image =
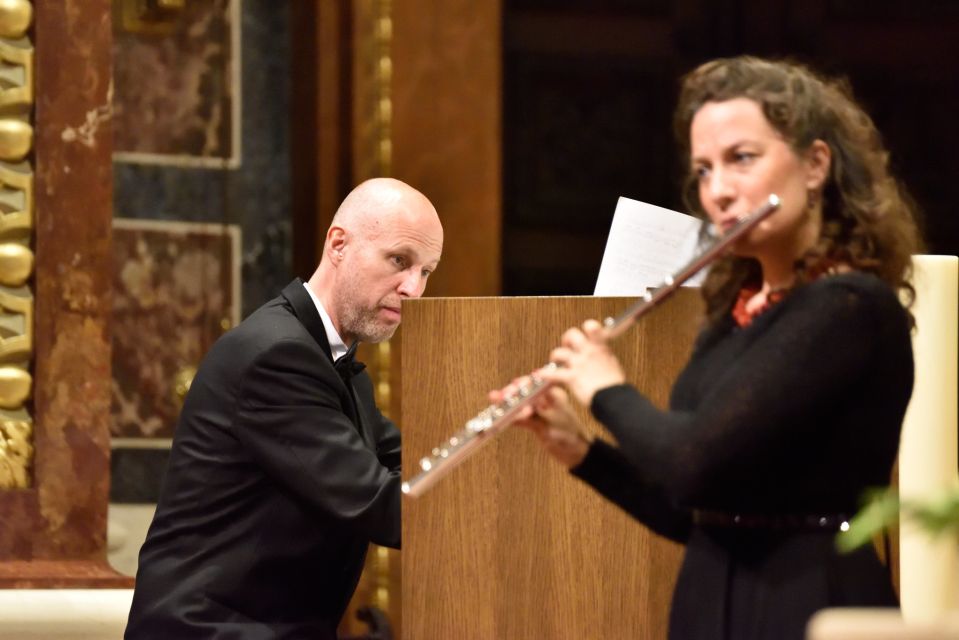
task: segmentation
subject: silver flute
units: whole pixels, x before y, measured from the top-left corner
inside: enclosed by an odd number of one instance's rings
[[[552,385],[534,373],[516,392],[498,403],[490,405],[466,423],[462,429],[420,461],[421,472],[401,485],[402,492],[411,497],[419,497],[453,469],[508,426],[521,410]],[[649,290],[617,317],[606,318],[603,323],[607,339],[616,338],[632,326],[638,319],[672,294],[686,281],[719,257],[734,243],[781,206],[780,198],[772,193],[761,206],[741,219],[722,236],[700,251],[693,259],[671,276],[667,276],[659,286]],[[557,365],[551,362],[542,369],[555,369]]]

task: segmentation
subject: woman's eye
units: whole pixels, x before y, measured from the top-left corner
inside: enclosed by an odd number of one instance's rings
[[[698,179],[702,179],[709,175],[709,168],[705,166],[698,166],[694,168],[694,173]]]
[[[734,158],[737,163],[744,164],[748,163],[755,159],[756,154],[749,152],[737,152],[734,156]]]

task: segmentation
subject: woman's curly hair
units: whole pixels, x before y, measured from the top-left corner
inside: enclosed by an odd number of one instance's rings
[[[907,307],[911,305],[915,293],[911,285],[911,255],[921,250],[916,208],[907,191],[889,172],[889,155],[872,120],[854,100],[846,80],[824,78],[801,64],[743,56],[707,62],[684,76],[674,122],[676,136],[686,159],[690,152],[690,125],[695,114],[704,104],[745,97],[759,103],[766,118],[798,154],[806,150],[816,139],[826,142],[832,154],[830,170],[822,192],[823,225],[817,244],[796,262],[797,283],[807,282],[837,263],[857,270],[873,273],[901,293]],[[756,260],[730,256],[714,263],[702,289],[710,322],[722,317],[729,309],[743,284],[759,284],[760,270]],[[686,207],[704,217],[695,174],[690,169],[684,181],[683,196]]]

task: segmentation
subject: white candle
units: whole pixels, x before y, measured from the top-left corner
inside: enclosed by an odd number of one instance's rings
[[[918,325],[913,340],[916,375],[914,388],[903,426],[899,456],[899,492],[903,499],[928,499],[959,485],[957,474],[957,328],[959,324],[959,258],[952,256],[913,256],[916,302],[912,309]],[[950,535],[934,539],[904,520],[900,532],[900,588],[903,617],[908,620],[927,620],[941,615],[959,604],[958,541]]]

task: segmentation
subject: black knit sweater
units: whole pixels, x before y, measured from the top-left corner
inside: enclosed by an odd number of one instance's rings
[[[887,484],[897,451],[901,423],[912,390],[913,366],[908,317],[893,291],[876,277],[858,272],[824,277],[798,289],[742,329],[729,317],[701,333],[691,359],[673,387],[669,411],[660,410],[631,385],[619,385],[599,391],[590,410],[618,441],[618,448],[597,439],[574,474],[658,533],[690,545],[674,603],[674,615],[711,601],[719,619],[702,621],[702,628],[724,629],[732,637],[801,637],[802,625],[811,612],[827,604],[882,604],[889,587],[878,597],[826,578],[807,581],[817,585],[789,601],[771,617],[763,609],[776,598],[762,590],[784,579],[781,567],[763,577],[763,545],[741,541],[757,532],[704,531],[692,523],[691,509],[728,513],[779,516],[853,513],[866,487]],[[832,564],[837,558],[829,538],[806,547],[787,563],[799,574]],[[745,587],[737,581],[737,567],[748,566],[752,576]],[[752,633],[777,616],[786,627]],[[695,632],[679,632],[673,623],[671,637],[702,637]],[[839,582],[857,572],[843,568]],[[740,605],[745,615],[729,613]],[[760,605],[755,589],[764,592]],[[780,532],[775,547],[782,548]]]

